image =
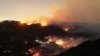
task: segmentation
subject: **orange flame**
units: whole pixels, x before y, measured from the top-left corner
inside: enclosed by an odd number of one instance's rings
[[[37,52],[32,56],[40,56],[40,54],[41,53]]]
[[[57,39],[55,43],[59,45],[64,45],[65,43],[62,39],[58,39],[58,41]]]
[[[59,46],[63,47],[64,49],[66,47],[67,43],[67,42],[62,39],[54,37],[49,36],[45,38],[48,39],[49,42],[53,42]]]
[[[33,56],[41,56],[40,53],[41,55],[41,51],[40,50],[36,50],[33,48],[32,48],[28,50]]]
[[[55,43],[61,47],[64,48],[68,48],[66,49],[73,47],[72,43],[67,42],[69,41],[65,41],[62,39],[58,39],[58,41],[57,39]]]
[[[72,47],[76,47],[78,43],[76,42],[74,38],[69,38],[69,40],[66,39],[65,41],[65,39],[56,37],[49,36],[44,39],[48,39],[48,42],[53,42],[59,46],[63,48],[67,48],[67,49]]]
[[[47,26],[49,23],[49,19],[48,18],[50,17],[36,17],[38,18],[33,18],[20,20],[20,23],[23,24],[27,24],[28,25],[40,23],[42,27],[43,26]]]

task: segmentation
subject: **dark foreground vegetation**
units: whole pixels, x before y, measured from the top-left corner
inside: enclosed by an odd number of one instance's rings
[[[62,53],[56,56],[100,56],[100,39],[97,40],[93,41],[88,41],[83,43],[77,47],[71,49]]]
[[[40,44],[36,42],[35,41],[35,40],[37,37],[43,41],[47,41],[43,38],[46,36],[51,35],[64,35],[67,33],[65,31],[60,28],[56,26],[51,25],[43,27],[39,24],[34,24],[30,25],[24,24],[20,24],[20,22],[16,21],[3,21],[5,22],[1,22],[0,25],[0,56],[32,56],[32,54],[29,54],[31,53],[27,51],[34,46],[34,47],[38,47]]]
[[[53,35],[58,36],[62,36],[70,34],[68,35],[72,36],[70,35],[75,36],[81,36],[90,37],[94,37],[94,34],[93,36],[94,32],[92,35],[82,32],[82,33],[77,32],[77,33],[72,31],[72,30],[68,33],[66,33],[63,29],[53,25],[51,25],[43,27],[39,24],[34,24],[30,25],[24,24],[20,24],[20,22],[16,21],[3,21],[5,22],[1,22],[0,25],[0,56],[32,56],[32,55],[28,50],[34,46],[35,47],[41,46],[40,45],[40,44],[34,41],[37,37],[43,41],[45,41],[47,40],[43,38],[46,36]],[[88,41],[81,44],[77,47],[70,49],[62,53],[57,55],[58,56],[100,56],[100,39],[93,41]]]

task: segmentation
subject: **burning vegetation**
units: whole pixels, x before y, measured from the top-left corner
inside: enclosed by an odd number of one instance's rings
[[[97,33],[90,33],[86,31],[83,31],[87,29],[79,27],[78,27],[74,25],[68,26],[62,26],[62,27],[58,25],[50,24],[45,25],[45,27],[40,23],[43,21],[39,22],[34,22],[33,21],[35,20],[32,21],[33,23],[31,24],[26,24],[29,22],[15,21],[4,21],[0,23],[0,53],[3,53],[1,54],[0,55],[2,56],[6,55],[6,56],[10,55],[11,56],[15,55],[13,56],[53,56],[65,51],[70,49],[71,48],[77,47],[78,45],[85,41],[95,39],[93,38],[94,36],[96,40],[98,37]],[[91,36],[92,38],[90,39]]]
[[[49,17],[44,16],[32,18],[29,18],[16,21],[12,21],[8,20],[9,21],[2,21],[4,20],[0,19],[0,56],[53,56],[61,53],[65,51],[68,51],[69,49],[77,47],[79,45],[85,41],[92,41],[99,38],[100,36],[100,30],[97,29],[100,29],[100,25],[89,25],[87,22],[92,23],[95,21],[95,23],[99,23],[99,15],[100,13],[98,12],[99,10],[99,2],[95,4],[92,0],[92,3],[84,1],[80,2],[63,0],[60,1],[64,1],[65,7],[66,8],[58,8],[56,4],[51,4],[51,7],[50,5],[52,15],[48,16]],[[90,43],[90,47],[92,50],[91,45],[94,49],[98,50],[94,46],[98,44],[92,45]],[[85,22],[87,23],[76,23],[74,22]],[[65,56],[70,56],[70,55],[74,56],[72,54],[68,55],[68,54]],[[27,12],[27,9],[22,9],[22,10],[26,10]],[[93,9],[93,8],[97,8],[98,9]],[[9,8],[8,12],[10,10]],[[87,55],[90,56],[92,55]],[[98,55],[93,55],[96,56]],[[24,7],[26,8],[26,6]],[[88,49],[87,47],[86,49]],[[77,54],[76,56],[78,56]],[[98,56],[100,56],[99,54]],[[79,4],[81,5],[78,5]],[[6,11],[5,12],[6,14]],[[98,20],[95,20],[96,19]]]
[[[32,19],[34,18],[20,20],[20,23],[23,24],[31,25],[32,24],[36,24],[40,23],[42,27],[43,26],[47,26],[49,23],[49,19],[46,17],[39,17],[41,18],[36,18]]]

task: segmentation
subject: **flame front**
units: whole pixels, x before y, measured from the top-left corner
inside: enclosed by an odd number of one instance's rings
[[[58,41],[57,39],[55,43],[60,46],[64,48],[65,48],[67,44],[68,43],[62,40],[63,39],[58,39]]]
[[[59,46],[60,47],[68,49],[72,47],[76,47],[78,44],[76,40],[72,37],[63,39],[64,38],[55,37],[49,36],[45,38],[48,39],[48,42],[53,42]]]
[[[24,24],[24,23],[28,25],[40,23],[42,27],[43,26],[47,26],[48,25],[50,20],[48,19],[51,17],[46,17],[42,16],[44,17],[38,17],[26,19],[20,20],[20,23],[23,24]]]
[[[57,36],[48,36],[44,38],[47,39],[47,41],[44,41],[44,42],[41,40],[40,39],[36,40],[36,42],[40,43],[40,46],[39,47],[34,47],[28,50],[33,56],[52,56],[60,53],[60,52],[63,52],[63,51],[67,50],[73,47],[75,47],[78,46],[80,43],[82,43],[83,38],[79,38],[78,39],[71,36],[71,37],[65,37],[65,38],[63,37],[62,39],[61,37],[57,37]],[[52,50],[52,52],[49,52],[50,50]],[[50,46],[52,46],[51,48]],[[61,50],[61,49],[63,49]],[[48,51],[49,50],[49,51]]]

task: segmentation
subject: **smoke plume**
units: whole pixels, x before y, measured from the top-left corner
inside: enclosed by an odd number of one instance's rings
[[[90,23],[99,23],[100,21],[100,15],[99,17],[100,13],[100,1],[98,0],[60,0],[63,1],[64,5],[64,11],[65,9],[66,13],[70,13],[70,18],[66,18],[66,20],[69,19],[72,21],[70,22],[81,22],[85,23],[83,22]]]

